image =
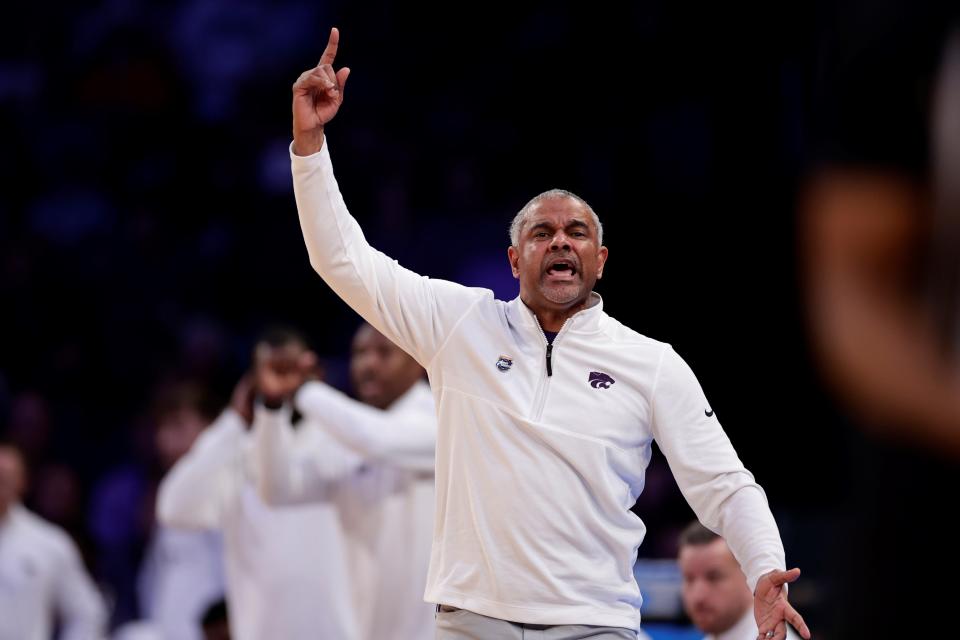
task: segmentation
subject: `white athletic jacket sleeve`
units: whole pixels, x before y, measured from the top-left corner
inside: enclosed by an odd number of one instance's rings
[[[321,382],[307,382],[298,392],[295,398],[295,405],[304,415],[315,421],[340,442],[365,458],[389,463],[395,466],[417,471],[433,471],[437,428],[435,412],[406,413],[402,412],[389,412],[364,404]]]
[[[104,637],[103,633],[106,626],[106,609],[100,595],[85,569],[78,552],[71,540],[64,547],[64,557],[57,575],[53,581],[55,590],[54,595],[57,613],[62,625],[62,629],[59,637],[63,640],[96,640]]]
[[[426,367],[451,331],[472,305],[482,298],[485,290],[468,288],[448,281],[430,279],[401,267],[397,263],[368,244],[358,224],[349,213],[341,195],[329,159],[328,145],[326,139],[319,154],[327,161],[317,162],[290,152],[294,177],[294,190],[302,229],[311,265],[330,287],[369,323]]]
[[[241,489],[239,485],[245,475],[235,467],[243,465],[243,446],[246,428],[240,415],[231,409],[227,409],[199,436],[188,453],[176,463],[160,484],[157,501],[157,518],[163,525],[192,529],[213,529],[221,527],[223,511],[230,496]]]
[[[687,363],[669,346],[664,349],[653,395],[653,434],[668,462],[680,489],[700,521],[725,539],[742,568],[752,592],[761,575],[775,569],[784,570],[784,553],[777,526],[770,511],[765,494],[752,475],[743,465],[709,405],[698,381]]]
[[[342,446],[327,434],[305,414],[305,418],[295,430],[290,419],[291,409],[286,406],[275,412],[258,406],[255,412],[254,434],[258,489],[265,502],[270,505],[292,505],[329,500],[338,482],[352,475],[361,468],[364,459]]]

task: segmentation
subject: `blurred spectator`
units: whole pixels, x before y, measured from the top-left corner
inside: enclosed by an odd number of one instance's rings
[[[684,608],[697,628],[706,633],[706,640],[757,640],[758,629],[753,610],[753,595],[748,586],[746,578],[730,549],[721,537],[695,520],[682,533],[679,540],[679,565],[683,577],[682,596]],[[796,639],[800,637],[787,625],[787,639]]]
[[[156,487],[161,476],[186,452],[210,421],[210,398],[202,389],[188,382],[161,386],[156,392],[151,413],[151,453],[146,465],[128,464],[108,474],[97,487],[92,504],[91,528],[99,546],[100,574],[113,590],[115,601],[113,615],[113,625],[140,619],[151,620],[165,637],[192,640],[201,639],[200,618],[206,607],[224,593],[220,537],[214,532],[187,532],[154,525],[153,516]]]
[[[0,640],[46,640],[52,637],[58,624],[61,632],[59,637],[65,640],[95,640],[102,638],[105,630],[106,612],[102,598],[87,573],[75,544],[63,530],[43,520],[19,504],[26,485],[25,462],[19,450],[11,444],[0,441]]]
[[[43,518],[66,530],[80,546],[81,552],[85,554],[90,549],[85,518],[85,501],[79,476],[71,466],[60,462],[45,462],[38,465],[32,474],[32,478],[28,504]]]
[[[51,435],[51,420],[49,403],[40,393],[32,390],[16,394],[12,399],[9,423],[7,430],[11,441],[15,443],[31,468],[46,457]]]

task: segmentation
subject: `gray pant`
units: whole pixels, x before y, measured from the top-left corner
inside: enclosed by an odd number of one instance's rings
[[[436,640],[633,640],[637,640],[637,632],[625,628],[582,625],[544,625],[516,623],[488,617],[465,610],[441,605],[436,613]]]

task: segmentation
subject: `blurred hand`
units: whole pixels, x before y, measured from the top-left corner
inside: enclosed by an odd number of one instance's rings
[[[272,347],[261,344],[256,350],[254,371],[256,392],[260,395],[266,405],[275,408],[291,399],[294,394],[303,383],[315,376],[318,369],[317,357],[313,352],[295,347]]]
[[[332,28],[327,45],[317,66],[302,73],[293,86],[293,152],[301,156],[311,155],[319,151],[323,142],[323,126],[334,118],[343,101],[343,90],[351,69],[345,67],[336,72],[332,68],[338,50],[339,32],[337,28]]]
[[[786,622],[791,623],[805,640],[811,637],[809,629],[800,615],[788,602],[783,588],[784,584],[793,582],[799,578],[801,572],[797,567],[788,571],[771,571],[760,578],[754,596],[754,611],[759,631],[758,640],[784,640],[786,636]],[[773,635],[767,636],[768,631],[773,631]]]

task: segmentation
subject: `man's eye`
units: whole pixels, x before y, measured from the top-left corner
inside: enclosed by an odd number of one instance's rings
[[[573,234],[571,235],[578,237],[586,237],[586,234],[583,232],[573,232]]]
[[[549,235],[545,232],[539,232],[535,234],[535,237],[539,237],[538,238],[542,237],[546,237]]]

